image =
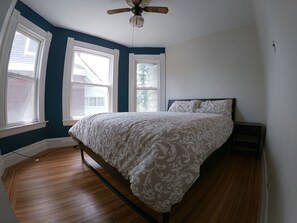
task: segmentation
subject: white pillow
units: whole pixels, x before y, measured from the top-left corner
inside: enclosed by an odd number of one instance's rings
[[[189,101],[177,101],[173,102],[173,103],[168,110],[168,112],[193,112],[199,107],[200,101],[201,100],[193,100]]]
[[[203,101],[200,103],[200,107],[196,109],[195,110],[194,112],[208,113],[212,113],[226,115],[230,117],[232,116],[232,101],[231,99],[227,99],[225,100],[218,100],[210,101],[212,100]]]

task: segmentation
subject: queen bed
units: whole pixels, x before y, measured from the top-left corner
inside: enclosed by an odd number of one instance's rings
[[[163,222],[169,222],[169,214],[173,206],[180,201],[192,186],[200,174],[200,167],[214,151],[218,150],[231,136],[233,129],[235,99],[200,99],[188,100],[169,100],[167,112],[156,112],[140,113],[134,112],[112,113],[103,113],[89,116],[82,119],[69,129],[69,134],[79,143],[83,160],[107,186],[136,211],[151,223],[157,221],[129,200],[103,178],[84,158],[84,151],[101,166],[106,169],[114,176],[122,181],[130,187],[132,193],[153,210],[163,214]]]

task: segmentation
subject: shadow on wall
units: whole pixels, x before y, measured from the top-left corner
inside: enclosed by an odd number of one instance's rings
[[[15,214],[12,208],[7,195],[2,181],[2,177],[4,170],[4,162],[2,157],[0,153],[0,174],[1,178],[0,183],[0,195],[1,199],[0,200],[0,216],[1,222],[17,223],[18,222],[16,218]]]

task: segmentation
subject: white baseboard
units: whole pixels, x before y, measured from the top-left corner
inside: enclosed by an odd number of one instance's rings
[[[47,148],[57,148],[64,147],[73,146],[77,145],[77,141],[76,143],[71,137],[65,137],[63,138],[57,138],[47,139],[45,140],[47,145]]]
[[[77,141],[76,143],[71,137],[65,137],[63,138],[58,138],[46,139],[35,143],[25,147],[24,147],[14,151],[21,154],[22,154],[26,156],[32,156],[36,155],[36,154],[51,148],[59,148],[64,147],[73,146],[77,145]],[[26,157],[17,154],[12,152],[9,153],[4,155],[2,155],[2,157],[4,161],[4,168],[6,168],[26,159]]]

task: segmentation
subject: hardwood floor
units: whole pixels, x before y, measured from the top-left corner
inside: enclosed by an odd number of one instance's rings
[[[4,184],[18,219],[21,223],[26,222],[53,222],[64,223],[71,222],[134,223],[147,222],[115,196],[81,161],[79,148],[69,148],[49,150],[39,161],[29,160],[6,169],[3,178]],[[200,176],[193,188],[185,197],[182,202],[174,207],[170,217],[170,222],[179,223],[238,223],[254,223],[258,221],[260,194],[260,161],[251,156],[246,156],[238,154],[226,154]],[[124,194],[156,218],[161,220],[161,215],[150,210],[142,204],[131,194],[129,190],[114,179],[110,177],[108,173],[89,159],[96,169]]]

